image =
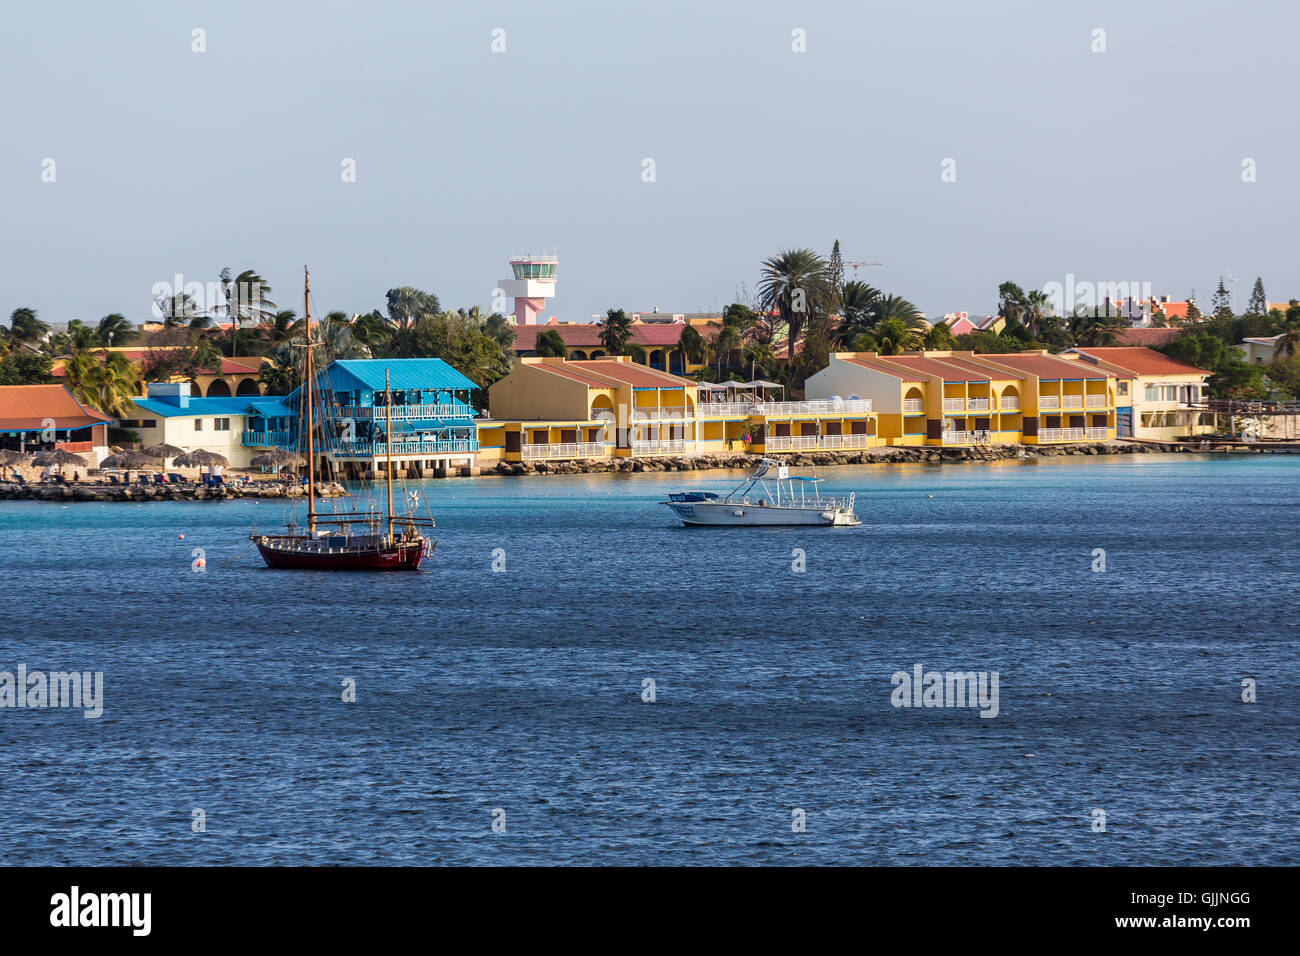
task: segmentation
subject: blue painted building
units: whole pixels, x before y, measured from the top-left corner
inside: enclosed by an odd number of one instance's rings
[[[398,469],[420,474],[474,466],[479,447],[475,419],[479,412],[469,403],[477,385],[441,359],[391,359],[337,360],[316,375],[316,388],[321,414],[322,455],[345,471],[380,471],[390,450]],[[300,447],[297,441],[299,391],[283,401],[291,407],[288,422],[289,437],[282,447]],[[279,408],[267,406],[267,431],[277,431]],[[390,407],[385,400],[385,373],[392,398]]]

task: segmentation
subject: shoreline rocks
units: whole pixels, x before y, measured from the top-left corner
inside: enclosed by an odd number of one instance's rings
[[[855,450],[778,453],[779,459],[797,467],[901,463],[946,463],[1006,460],[1019,458],[1164,453],[1189,453],[1201,450],[1184,443],[1115,442],[1050,445],[1001,444],[977,447],[887,446]],[[746,452],[645,458],[550,460],[503,462],[481,466],[481,475],[488,476],[562,475],[610,473],[633,473],[752,468],[758,456]]]
[[[134,502],[157,501],[215,501],[256,498],[305,498],[305,492],[298,484],[259,482],[243,487],[228,485],[211,487],[198,484],[124,485],[81,483],[56,485],[3,482],[0,486],[0,500],[33,500],[59,502]],[[317,485],[317,499],[344,497],[349,493],[338,482],[324,482]]]

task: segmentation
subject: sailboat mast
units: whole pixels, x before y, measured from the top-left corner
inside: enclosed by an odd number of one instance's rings
[[[306,356],[305,354],[304,396],[306,405],[308,501],[308,525],[309,535],[315,537],[316,527],[316,519],[314,485],[314,431],[313,372],[311,340],[310,289],[309,273],[305,266],[305,286],[304,297]]]
[[[386,426],[385,430],[387,467],[387,519],[389,544],[393,542],[393,492],[392,483],[393,475],[391,410],[391,392],[388,368],[385,372],[385,394]]]

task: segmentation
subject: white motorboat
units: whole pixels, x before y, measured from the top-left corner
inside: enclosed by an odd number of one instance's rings
[[[669,494],[669,500],[660,503],[671,509],[684,524],[694,526],[768,526],[801,525],[848,526],[860,524],[854,513],[854,494],[844,498],[822,497],[817,488],[818,478],[790,477],[787,465],[774,459],[762,458],[758,470],[727,495],[704,492],[685,492]]]

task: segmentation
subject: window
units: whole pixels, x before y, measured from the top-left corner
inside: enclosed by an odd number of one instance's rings
[[[197,432],[203,430],[202,419],[197,417],[194,421],[194,430]]]
[[[214,431],[230,431],[230,418],[214,418]]]
[[[1118,394],[1122,396],[1127,396],[1129,393],[1129,385],[1128,381],[1120,381],[1117,383],[1118,389]]]

